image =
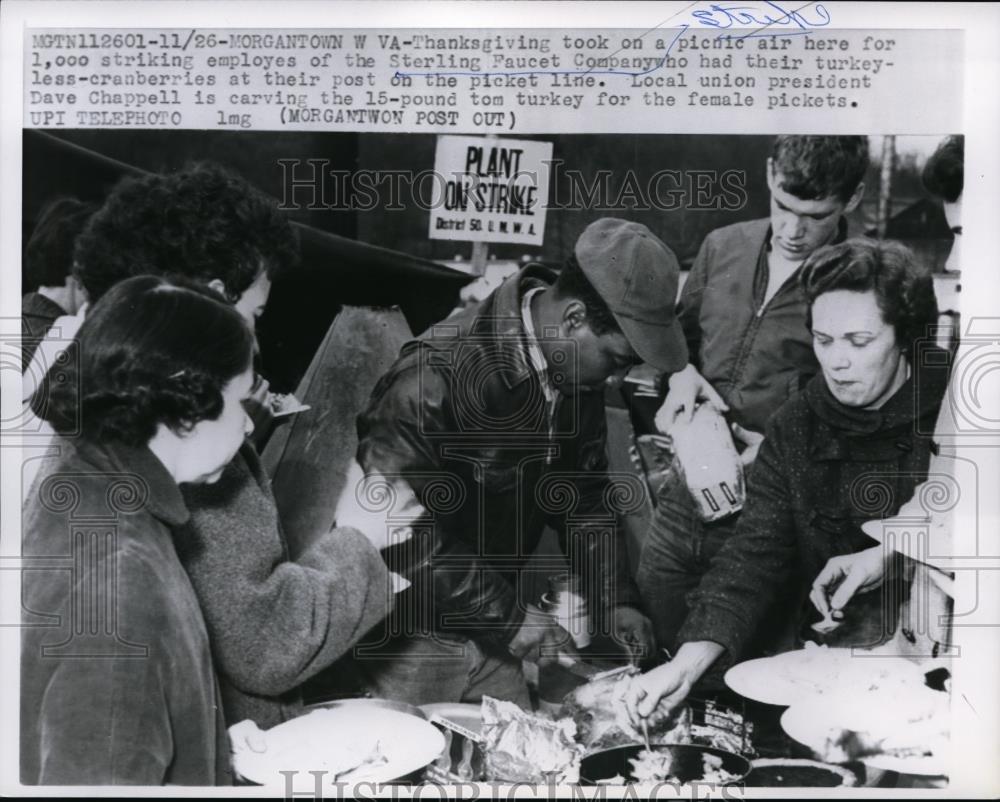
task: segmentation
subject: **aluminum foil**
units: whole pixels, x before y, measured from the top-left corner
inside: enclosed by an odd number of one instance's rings
[[[559,784],[573,784],[579,782],[579,764],[583,754],[583,747],[575,742],[576,726],[572,719],[554,721],[527,713],[511,702],[484,697],[482,704],[483,726],[481,733],[485,746],[487,779],[542,784],[553,781]]]

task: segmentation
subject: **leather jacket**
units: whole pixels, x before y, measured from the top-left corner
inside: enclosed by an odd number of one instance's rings
[[[376,385],[368,406],[358,418],[359,461],[365,469],[407,479],[428,511],[427,524],[418,526],[412,539],[384,551],[387,564],[414,584],[397,598],[395,625],[505,646],[516,633],[525,614],[518,600],[523,570],[548,524],[555,529],[571,570],[584,578],[584,594],[599,620],[617,604],[638,604],[638,595],[627,572],[624,532],[617,527],[617,514],[638,495],[631,476],[609,478],[603,391],[557,397],[553,413],[528,355],[521,313],[522,295],[530,288],[551,284],[556,274],[532,264],[507,280],[484,301],[453,316],[404,346],[395,364]],[[547,575],[567,570],[561,559],[540,565]]]

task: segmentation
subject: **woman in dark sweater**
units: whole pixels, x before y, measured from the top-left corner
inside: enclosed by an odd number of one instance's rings
[[[894,515],[926,474],[934,424],[948,380],[949,355],[933,346],[928,328],[938,318],[932,277],[917,266],[911,253],[900,244],[857,239],[819,249],[805,262],[801,279],[809,304],[809,324],[821,373],[773,415],[755,465],[749,475],[747,501],[736,532],[721,549],[690,599],[690,612],[678,636],[679,647],[673,661],[637,678],[626,701],[634,718],[648,716],[662,698],[670,708],[685,700],[693,684],[713,665],[737,661],[779,586],[792,586],[794,596],[779,643],[793,649],[809,616],[819,617],[807,598],[811,583],[830,557],[857,552],[874,544],[859,528],[866,520]],[[885,619],[877,593],[853,600],[832,640],[833,645],[874,646],[889,639],[896,623]]]
[[[252,334],[238,313],[211,289],[142,275],[118,284],[90,311],[78,335],[75,357],[33,397],[33,410],[56,429],[58,454],[40,472],[23,516],[23,577],[24,623],[21,662],[21,781],[26,784],[226,784],[229,780],[229,750],[205,626],[198,601],[175,550],[175,537],[189,516],[178,484],[216,482],[252,427],[242,405],[251,388]]]

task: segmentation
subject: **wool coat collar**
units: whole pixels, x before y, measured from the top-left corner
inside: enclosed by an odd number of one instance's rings
[[[805,400],[821,422],[812,447],[812,455],[819,460],[838,460],[850,457],[875,460],[894,458],[901,451],[912,451],[913,437],[922,434],[930,436],[931,431],[922,431],[918,421],[936,417],[948,380],[950,360],[947,352],[935,347],[929,347],[920,352],[917,366],[911,370],[911,375],[880,409],[867,409],[848,407],[835,399],[821,373],[817,375],[802,390]]]
[[[144,509],[172,529],[187,522],[190,516],[179,487],[159,458],[146,446],[135,447],[112,441],[99,444],[79,439],[73,446],[83,459],[96,467],[106,469],[108,473],[132,475],[140,480],[139,484],[122,483],[119,489],[119,498],[110,498],[115,486],[109,487],[109,502],[122,511]]]

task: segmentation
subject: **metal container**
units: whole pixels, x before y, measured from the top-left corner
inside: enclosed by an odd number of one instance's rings
[[[707,754],[722,759],[722,769],[737,776],[724,785],[740,783],[751,772],[751,762],[740,755],[716,748],[687,744],[671,745],[652,745],[651,750],[655,752],[669,751],[672,759],[671,775],[669,779],[681,783],[704,782],[704,759]],[[606,749],[587,755],[582,759],[580,769],[580,783],[590,785],[618,776],[624,777],[627,782],[634,782],[630,761],[646,748],[642,745],[631,745]],[[667,781],[666,777],[659,781]]]
[[[829,764],[807,759],[785,758],[776,759],[759,759],[753,761],[751,774],[747,777],[746,786],[760,788],[791,787],[803,788],[842,787],[852,787],[858,785],[858,776],[849,767]]]
[[[675,453],[675,465],[690,493],[700,517],[707,522],[720,520],[741,510],[745,499],[745,493],[743,469],[725,420],[711,404],[703,403],[697,407],[690,422],[676,426],[670,431]]]
[[[322,708],[339,709],[356,709],[361,710],[378,708],[389,709],[408,714],[427,721],[428,717],[422,709],[413,705],[404,702],[377,698],[360,697],[356,698],[341,699],[313,704],[306,706],[306,710],[310,710]]]
[[[428,719],[444,733],[446,745],[442,755],[425,769],[424,779],[443,785],[482,780],[485,775],[485,759],[483,742],[480,733],[483,723],[480,705],[457,703],[433,703],[421,707]]]

